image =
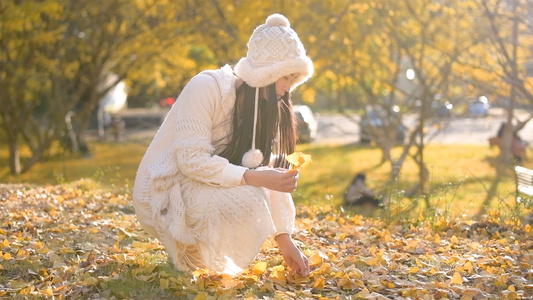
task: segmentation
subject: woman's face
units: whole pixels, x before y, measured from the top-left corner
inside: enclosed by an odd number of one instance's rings
[[[292,85],[298,74],[294,72],[294,74],[287,75],[279,79],[275,82],[277,98],[278,100],[290,91]]]

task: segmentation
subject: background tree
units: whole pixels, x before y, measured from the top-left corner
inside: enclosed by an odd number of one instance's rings
[[[414,92],[404,104],[410,112],[415,112],[417,116],[416,128],[411,131],[410,141],[414,142],[416,150],[412,156],[419,168],[419,182],[416,187],[418,193],[423,196],[429,207],[429,191],[426,186],[429,178],[429,171],[424,162],[424,151],[427,140],[426,131],[427,126],[426,122],[434,117],[435,113],[432,109],[434,103],[440,98],[450,99],[450,86],[453,82],[454,66],[465,50],[476,42],[467,38],[472,27],[472,23],[465,22],[465,15],[468,11],[464,9],[465,2],[452,0],[435,2],[430,0],[421,0],[419,1],[401,1],[384,3],[383,8],[389,12],[389,17],[385,19],[389,36],[393,41],[399,54],[415,72],[416,88]],[[401,170],[401,165],[394,167],[395,170]],[[408,153],[408,149],[404,149],[404,156]]]
[[[486,197],[481,205],[480,215],[485,213],[485,209],[497,194],[500,180],[515,162],[512,151],[512,147],[514,140],[513,136],[531,120],[531,113],[520,120],[516,113],[517,108],[532,106],[533,98],[531,93],[532,83],[531,72],[533,53],[533,26],[531,18],[532,12],[532,5],[530,1],[515,0],[475,0],[473,6],[472,14],[479,26],[473,37],[481,41],[483,48],[471,49],[462,64],[467,67],[469,76],[465,79],[469,84],[501,106],[505,112],[505,123],[514,125],[504,127],[503,134],[499,140],[501,150],[498,163],[496,165],[496,174],[495,179],[488,188]]]
[[[57,95],[60,88],[51,78],[54,71],[62,67],[55,58],[56,54],[54,47],[62,39],[61,32],[65,29],[61,24],[63,8],[53,1],[27,2],[3,1],[0,5],[0,86],[1,93],[0,100],[0,125],[9,149],[10,160],[9,165],[12,173],[20,173],[22,169],[27,170],[29,166],[39,160],[50,146],[52,141],[59,136],[60,127],[52,120],[64,117],[65,109]],[[27,146],[32,153],[32,158],[22,167],[20,161],[20,149],[22,145]],[[61,71],[69,74],[69,69],[65,68]]]
[[[474,79],[476,84],[485,87],[491,94],[493,99],[502,101],[506,114],[506,123],[514,126],[506,126],[501,139],[501,148],[500,159],[506,166],[514,159],[511,150],[514,133],[523,127],[531,119],[531,115],[523,120],[517,118],[515,109],[521,106],[533,104],[533,95],[531,91],[533,82],[530,75],[532,74],[533,44],[532,4],[528,1],[517,0],[497,1],[480,0],[476,2],[480,13],[478,17],[482,25],[478,33],[479,38],[484,40],[486,56],[481,53],[472,53],[469,61],[479,62],[483,64],[477,64],[473,67],[479,71],[473,74],[480,76]],[[495,80],[488,81],[484,78],[494,78]]]
[[[156,58],[163,47],[172,48],[179,41],[177,32],[187,30],[187,26],[179,22],[179,16],[174,14],[181,11],[173,1],[142,1],[136,2],[120,0],[102,1],[83,0],[77,1],[8,1],[0,3],[1,32],[0,51],[2,68],[0,86],[4,94],[0,97],[1,115],[1,128],[10,147],[10,170],[15,174],[27,171],[37,162],[48,155],[55,141],[59,140],[66,130],[65,118],[70,111],[74,111],[74,132],[82,141],[94,110],[103,94],[117,83],[126,78],[130,70],[141,69]],[[111,73],[116,74],[116,80],[104,89],[99,89],[102,80]],[[21,164],[19,150],[22,146],[27,146],[32,155]],[[179,52],[173,58],[179,60]]]

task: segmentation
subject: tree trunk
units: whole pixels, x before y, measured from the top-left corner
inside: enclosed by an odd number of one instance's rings
[[[19,175],[21,172],[20,155],[17,142],[16,139],[10,143],[9,142],[9,147],[10,157],[9,155],[10,163],[10,170],[11,174]]]
[[[424,158],[425,144],[425,131],[424,133],[426,115],[427,111],[427,104],[428,99],[425,87],[422,94],[422,101],[420,109],[420,115],[419,136],[419,140],[417,158],[417,162],[419,169],[419,191],[420,195],[424,196],[427,203],[429,204],[428,200],[429,196],[427,192],[426,183],[428,176],[427,172],[429,172],[425,166]]]
[[[517,57],[518,33],[518,21],[515,16],[513,19],[512,30],[511,56],[512,55],[510,63],[511,71],[511,75],[509,79],[510,83],[510,93],[509,106],[507,110],[507,125],[502,138],[501,145],[500,161],[505,164],[509,164],[513,161],[514,157],[512,150],[512,145],[514,138],[514,132],[512,122],[514,115],[514,110],[516,99],[516,85],[518,77],[518,73],[516,61]],[[511,11],[512,15],[515,15],[516,7],[516,1],[513,1],[511,5]]]

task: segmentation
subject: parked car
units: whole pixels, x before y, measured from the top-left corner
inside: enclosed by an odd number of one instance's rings
[[[443,102],[434,101],[433,103],[432,101],[432,110],[436,117],[441,118],[450,118],[452,114],[451,113],[452,107],[453,109],[453,104],[447,101]]]
[[[316,138],[317,134],[318,124],[315,117],[313,112],[308,106],[304,105],[294,105],[293,110],[298,120],[298,139],[300,143],[307,143],[311,142]]]
[[[487,102],[477,100],[470,103],[468,107],[468,115],[474,117],[487,117],[490,106],[491,105]]]
[[[360,128],[360,143],[369,143],[374,140],[378,139],[381,134],[385,134],[389,130],[394,130],[394,135],[393,137],[396,143],[403,143],[406,137],[407,128],[402,123],[399,114],[394,108],[388,114],[383,110],[377,110],[369,107],[362,116],[359,124]]]

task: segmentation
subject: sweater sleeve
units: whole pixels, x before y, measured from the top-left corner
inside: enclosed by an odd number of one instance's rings
[[[292,234],[293,232],[295,221],[295,209],[291,194],[289,193],[284,193],[276,191],[269,191],[269,205],[270,207],[272,220],[275,227],[275,232],[274,236],[284,233]]]
[[[199,74],[192,79],[183,90],[175,104],[176,117],[175,122],[175,136],[174,145],[177,164],[181,172],[187,177],[215,186],[233,186],[240,185],[246,168],[232,164],[226,159],[214,154],[215,148],[212,143],[212,137],[213,120],[216,114],[221,112],[219,108],[222,104],[222,96],[216,81],[212,76],[205,74]]]

